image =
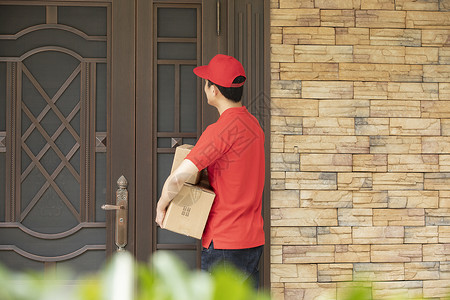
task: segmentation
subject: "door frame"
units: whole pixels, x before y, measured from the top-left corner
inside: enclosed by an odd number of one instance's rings
[[[123,0],[112,0],[111,27],[111,73],[109,120],[109,139],[108,143],[109,151],[107,164],[110,168],[108,174],[107,204],[116,204],[115,191],[119,177],[124,175],[128,182],[128,238],[127,249],[136,249],[135,243],[136,205],[138,201],[136,197],[136,174],[135,170],[136,162],[136,148],[135,144],[136,130],[136,83],[135,76],[136,72],[135,33],[135,1]],[[107,213],[107,234],[108,256],[115,250],[114,241],[115,212]]]
[[[152,87],[153,77],[153,24],[152,20],[153,12],[153,1],[145,0],[136,0],[136,24],[137,28],[136,37],[136,122],[136,139],[135,143],[136,151],[135,155],[137,164],[136,167],[136,206],[135,215],[136,219],[135,234],[136,241],[135,256],[138,261],[147,261],[154,250],[153,239],[154,241],[155,213],[153,210],[153,201],[152,197],[153,193],[153,156],[154,158],[153,117],[154,113],[152,99],[153,91]]]

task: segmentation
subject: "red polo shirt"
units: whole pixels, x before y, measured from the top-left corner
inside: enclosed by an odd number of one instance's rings
[[[228,108],[223,112],[217,122],[207,127],[194,147],[186,158],[193,162],[200,171],[207,167],[210,183],[216,195],[202,238],[202,244],[206,249],[213,240],[215,249],[240,249],[251,248],[263,245],[265,241],[263,227],[263,219],[261,213],[265,171],[264,144],[264,134],[256,118],[248,112],[245,107]]]

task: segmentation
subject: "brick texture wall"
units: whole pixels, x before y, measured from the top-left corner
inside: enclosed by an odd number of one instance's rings
[[[325,296],[338,300],[343,289],[356,279],[367,280],[365,284],[372,287],[374,299],[382,299],[399,292],[412,297],[443,300],[450,290],[450,0],[271,0],[271,92],[272,102],[271,223],[271,280],[274,299],[318,299]]]

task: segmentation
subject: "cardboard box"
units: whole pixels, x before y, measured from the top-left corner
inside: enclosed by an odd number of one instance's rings
[[[163,228],[171,231],[193,237],[197,239],[201,239],[211,207],[215,197],[215,192],[204,187],[196,186],[189,184],[185,184],[182,188],[179,193],[171,202],[168,207],[163,223]]]
[[[183,144],[185,145],[178,146],[175,151],[175,154],[172,166],[171,173],[173,173],[183,161],[192,149],[195,146],[187,144]],[[189,178],[186,182],[194,185],[198,183],[200,179],[201,173],[200,175],[201,171]]]

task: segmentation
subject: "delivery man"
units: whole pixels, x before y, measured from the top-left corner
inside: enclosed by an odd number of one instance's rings
[[[217,264],[231,263],[242,271],[257,285],[258,265],[265,241],[263,227],[263,221],[261,213],[265,171],[264,144],[264,134],[256,118],[248,112],[241,102],[243,87],[246,77],[242,64],[231,56],[218,54],[206,65],[195,68],[194,73],[205,80],[204,90],[209,104],[217,109],[220,115],[217,122],[207,127],[194,147],[180,166],[166,180],[157,207],[156,222],[161,226],[169,203],[177,194],[186,180],[200,170],[207,168],[209,181],[216,195],[202,238],[201,269],[209,272]]]

